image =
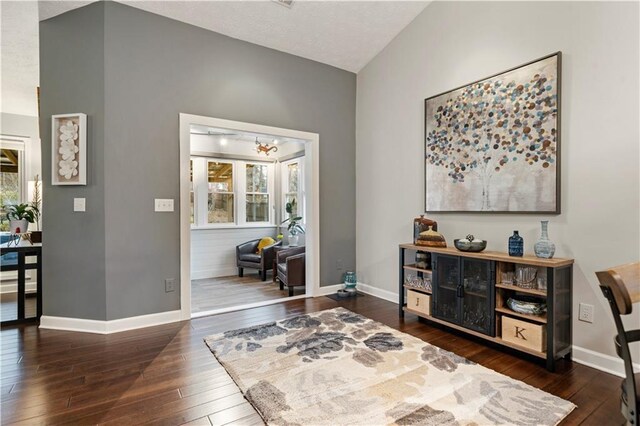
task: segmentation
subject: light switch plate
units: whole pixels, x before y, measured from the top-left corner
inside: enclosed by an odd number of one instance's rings
[[[172,199],[155,199],[155,211],[158,212],[173,212],[174,210],[174,200]]]
[[[84,198],[74,198],[73,207],[73,211],[76,212],[85,212],[86,210],[86,199]]]

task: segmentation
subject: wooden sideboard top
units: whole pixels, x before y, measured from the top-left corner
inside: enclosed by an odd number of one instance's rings
[[[555,268],[569,266],[574,263],[574,259],[559,258],[545,259],[530,255],[526,255],[522,257],[509,256],[506,252],[485,251],[477,253],[471,252],[465,252],[458,250],[454,247],[440,248],[415,245],[410,243],[400,244],[401,248],[420,251],[458,256],[472,258],[523,264]]]

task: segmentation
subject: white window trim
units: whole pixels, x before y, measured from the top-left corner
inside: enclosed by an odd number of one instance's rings
[[[31,202],[28,199],[28,183],[26,166],[27,168],[27,159],[29,155],[29,146],[30,138],[19,137],[3,135],[0,135],[0,148],[20,151],[18,170],[19,170],[19,177],[20,191],[18,203],[22,203]]]
[[[243,223],[238,223],[239,226],[248,225],[254,225],[258,227],[262,227],[266,225],[275,225],[275,195],[274,186],[275,177],[274,179],[275,169],[273,163],[266,164],[262,162],[254,161],[238,161],[241,165],[242,170],[243,170],[241,174],[243,182],[242,189],[242,196],[243,198],[241,207]],[[269,204],[268,208],[269,216],[269,220],[260,222],[250,222],[246,220],[246,207],[247,195],[264,195],[264,193],[258,193],[254,192],[248,193],[246,190],[246,165],[250,165],[267,166],[267,194],[269,198]]]
[[[288,194],[288,165],[294,163],[298,163],[298,190],[297,194],[298,206],[298,215],[302,217],[302,222],[303,226],[306,226],[305,204],[304,179],[304,157],[299,157],[290,160],[284,161],[280,163],[281,167],[280,173],[281,177],[280,200],[282,216],[281,221],[287,219],[286,206],[286,194]]]
[[[274,163],[268,163],[257,161],[236,160],[225,158],[193,156],[189,158],[193,161],[194,199],[194,223],[189,227],[193,230],[206,229],[230,229],[275,227],[275,180],[274,175],[275,168]],[[226,223],[208,223],[208,197],[209,191],[207,178],[208,174],[208,165],[211,162],[232,164],[232,180],[234,200],[234,221]],[[247,222],[246,217],[246,164],[267,165],[268,181],[269,209],[269,222]]]

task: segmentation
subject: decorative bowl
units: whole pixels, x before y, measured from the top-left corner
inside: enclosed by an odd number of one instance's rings
[[[545,302],[540,299],[533,297],[522,296],[518,296],[518,298],[508,298],[507,302],[507,306],[514,311],[522,314],[537,315],[541,315],[545,313],[547,309]]]
[[[466,252],[481,252],[486,248],[487,242],[486,240],[474,241],[470,241],[467,239],[454,239],[454,245],[458,250]]]
[[[337,296],[340,298],[346,298],[350,296],[350,295],[346,290],[340,289],[338,290],[337,291]]]

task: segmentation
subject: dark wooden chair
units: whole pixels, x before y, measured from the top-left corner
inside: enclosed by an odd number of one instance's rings
[[[236,258],[238,270],[238,276],[243,278],[243,272],[244,268],[258,269],[262,281],[266,281],[266,275],[268,270],[272,269],[275,255],[274,247],[281,245],[283,241],[278,241],[271,245],[266,247],[258,254],[258,245],[261,239],[255,239],[236,246]]]
[[[294,292],[294,287],[299,286],[305,286],[306,282],[305,253],[305,247],[296,247],[277,251],[276,256],[276,271],[274,271],[280,283],[280,289],[283,290],[284,286],[287,286],[289,292],[289,296],[293,296]]]
[[[640,378],[640,373],[634,374],[633,365],[629,343],[640,341],[640,329],[625,331],[621,316],[631,314],[633,309],[633,303],[640,302],[640,262],[610,268],[604,271],[596,272],[600,285],[601,290],[609,302],[618,334],[614,340],[617,354],[624,360],[625,378],[622,383],[621,410],[628,424],[637,426],[639,419],[638,408],[640,404],[639,398]]]

